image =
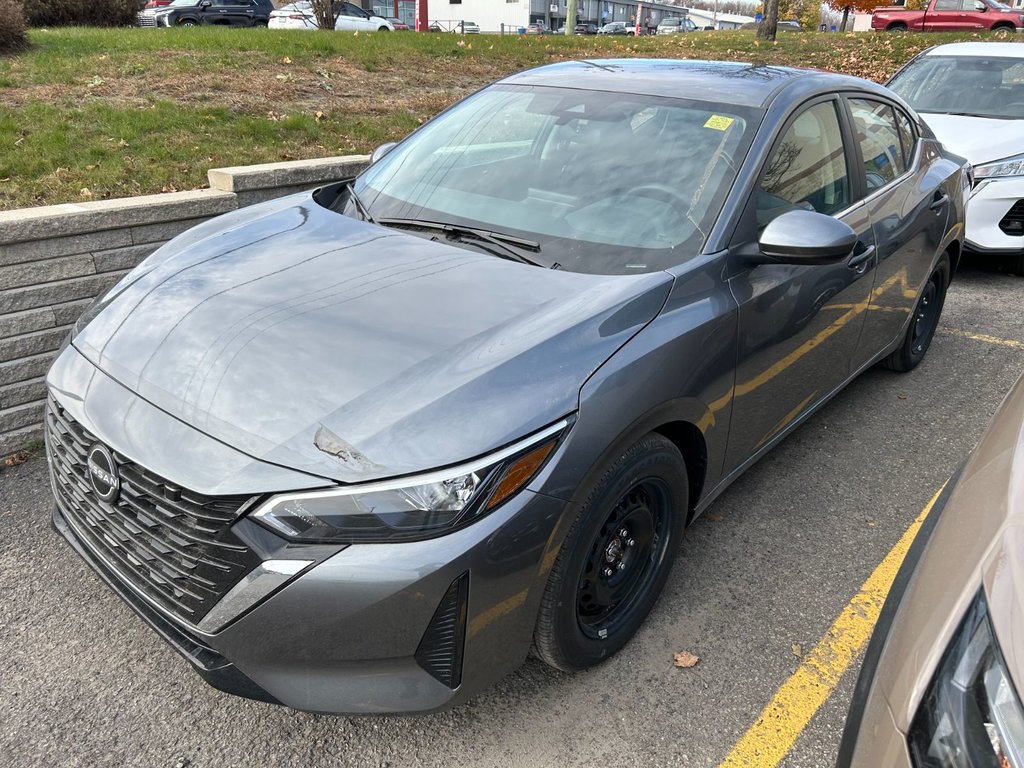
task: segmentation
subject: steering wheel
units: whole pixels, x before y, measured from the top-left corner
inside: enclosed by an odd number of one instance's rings
[[[686,210],[690,205],[690,200],[686,198],[677,190],[667,185],[658,183],[640,185],[630,189],[625,193],[628,195],[633,195],[661,200],[670,204],[677,203]]]

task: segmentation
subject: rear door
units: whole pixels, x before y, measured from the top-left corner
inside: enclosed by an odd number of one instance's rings
[[[925,24],[924,28],[929,31],[947,31],[967,28],[970,24],[965,15],[964,5],[968,3],[972,9],[974,0],[936,0],[931,10],[926,11],[924,20]]]
[[[915,304],[918,292],[930,273],[933,258],[944,236],[951,203],[943,184],[946,178],[928,173],[936,156],[934,149],[919,140],[913,121],[901,107],[877,97],[845,97],[856,137],[857,162],[864,170],[867,194],[864,203],[871,220],[877,244],[877,275],[862,339],[855,357],[854,367],[863,366],[901,335]]]
[[[790,210],[811,210],[841,219],[857,233],[859,241],[850,260],[828,265],[738,264],[729,283],[739,306],[736,382],[726,470],[732,470],[768,444],[849,378],[874,277],[874,234],[866,208],[860,201],[863,188],[847,115],[838,96],[815,100],[799,107],[776,140],[729,248],[732,253],[752,252],[763,228],[774,218]]]

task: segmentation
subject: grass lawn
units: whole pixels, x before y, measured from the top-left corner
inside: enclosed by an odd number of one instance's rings
[[[563,59],[628,56],[743,60],[754,63],[815,67],[884,80],[913,55],[931,45],[963,39],[996,38],[996,34],[858,34],[780,33],[777,45],[759,43],[750,32],[721,32],[650,38],[471,36],[408,33],[368,34],[204,28],[162,30],[73,28],[31,31],[32,48],[20,56],[0,57],[0,209],[204,187],[206,168],[368,151],[380,143],[401,137],[441,109],[494,79],[524,68]]]

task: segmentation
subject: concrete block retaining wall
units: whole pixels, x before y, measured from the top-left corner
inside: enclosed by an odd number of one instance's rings
[[[209,170],[210,189],[0,212],[0,458],[40,438],[44,397],[44,375],[73,323],[94,298],[116,283],[123,275],[169,239],[208,218],[258,202],[355,176],[369,163],[367,156],[350,156]]]

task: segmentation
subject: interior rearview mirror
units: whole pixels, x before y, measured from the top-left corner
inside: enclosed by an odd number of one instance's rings
[[[390,142],[379,146],[374,150],[371,156],[371,165],[376,163],[392,150],[397,144],[396,142]]]
[[[764,258],[759,260],[767,262],[808,265],[832,264],[847,258],[851,255],[858,240],[857,235],[851,227],[835,218],[817,212],[802,210],[793,210],[777,216],[764,228],[758,243],[760,253]]]

